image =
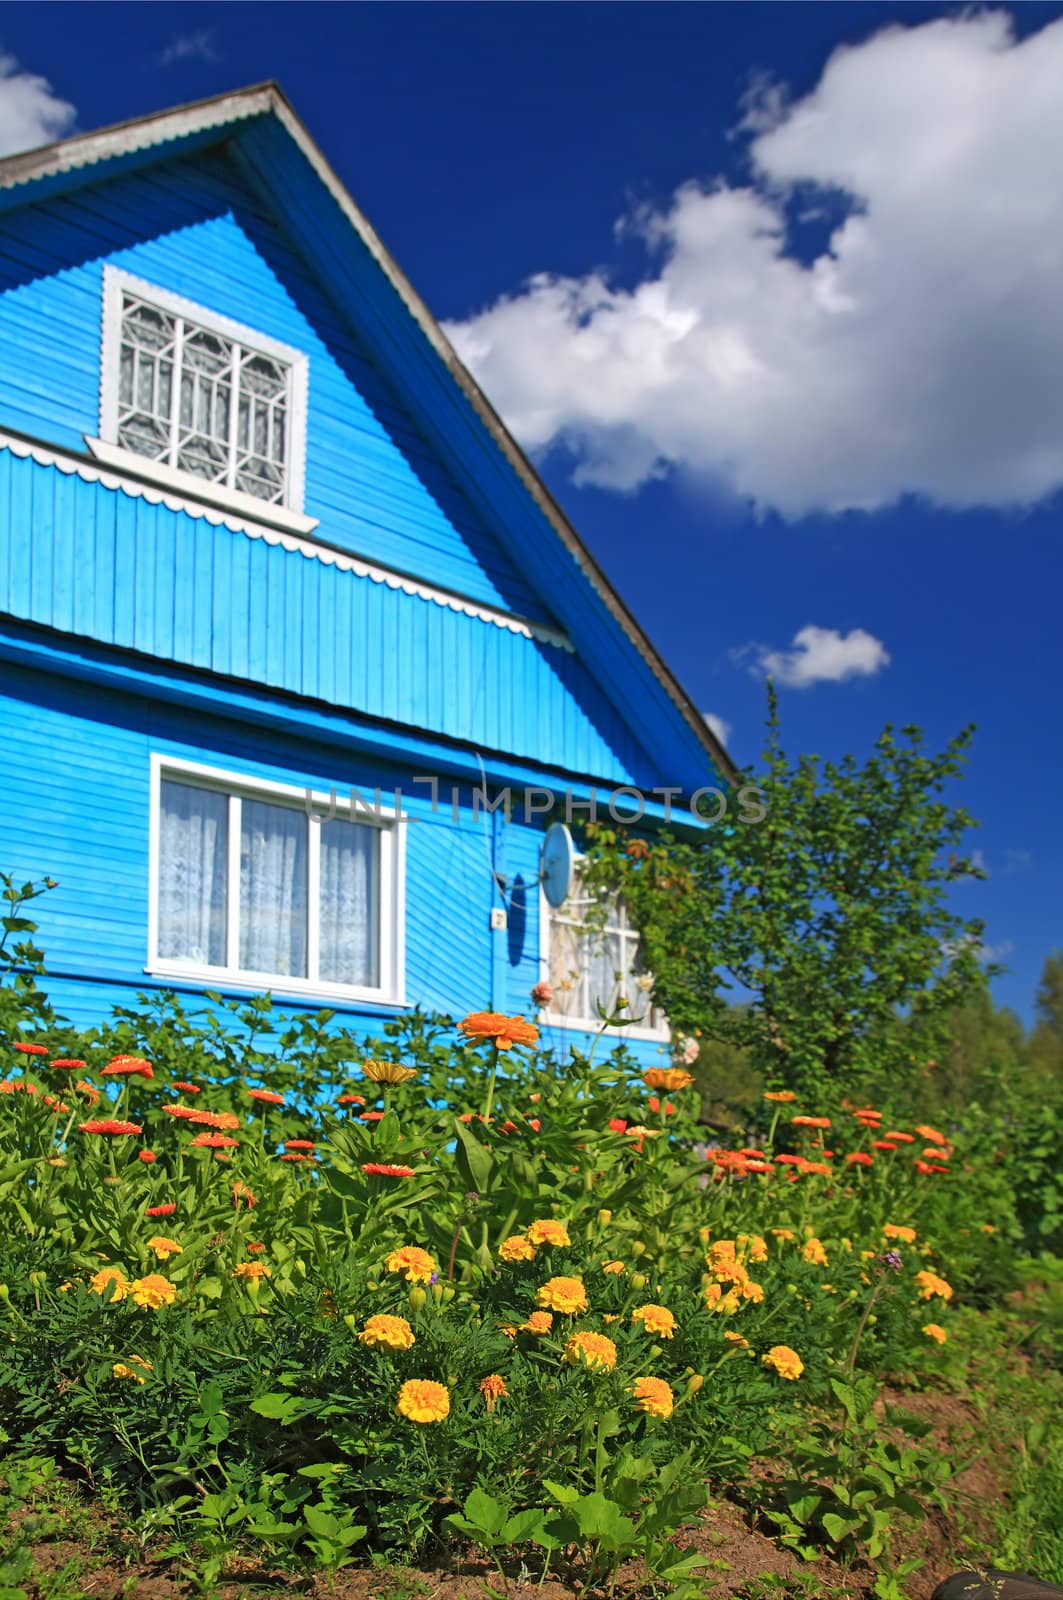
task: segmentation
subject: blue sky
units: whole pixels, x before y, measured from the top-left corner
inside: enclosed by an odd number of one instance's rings
[[[1028,1018],[1044,954],[1063,943],[1060,801],[1063,424],[1063,177],[1059,171],[1063,6],[1030,3],[1008,9],[876,4],[80,5],[8,6],[0,19],[0,142],[6,150],[274,77],[456,344],[607,571],[700,706],[728,724],[731,753],[744,764],[759,750],[765,666],[780,675],[787,747],[832,756],[867,752],[884,722],[920,724],[934,747],[970,721],[979,725],[967,778],[955,795],[983,824],[974,836],[990,878],[956,888],[957,908],[986,919],[988,946],[1010,967],[996,994]]]

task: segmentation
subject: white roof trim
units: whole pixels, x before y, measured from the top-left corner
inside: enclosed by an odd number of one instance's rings
[[[142,481],[113,470],[104,469],[78,457],[0,430],[0,448],[20,457],[116,492],[188,515],[303,556],[416,597],[560,649],[571,651],[574,647],[564,632],[430,585],[385,567],[370,563],[332,547]]]

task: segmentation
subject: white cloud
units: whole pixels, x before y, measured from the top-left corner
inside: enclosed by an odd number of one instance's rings
[[[6,156],[52,142],[62,137],[71,130],[76,116],[75,107],[57,96],[47,79],[21,69],[13,57],[0,50],[0,156]]]
[[[748,645],[733,653],[736,661],[747,663],[755,675],[771,676],[780,686],[806,688],[821,682],[841,682],[854,677],[874,675],[889,664],[890,656],[881,642],[863,629],[855,628],[844,636],[839,630],[807,625],[795,633],[790,650],[779,650],[760,645]]]
[[[831,56],[813,93],[792,103],[779,85],[757,84],[740,108],[753,174],[746,187],[691,180],[657,211],[641,208],[626,223],[647,245],[646,273],[634,289],[616,289],[602,272],[568,278],[539,271],[521,289],[447,331],[521,442],[535,453],[560,442],[572,453],[574,481],[627,492],[671,471],[687,473],[793,518],[816,511],[881,508],[910,493],[951,508],[1029,505],[1063,486],[1063,186],[1057,153],[1063,145],[1063,18],[1016,43],[1008,13],[986,9],[888,29]],[[840,221],[814,261],[788,254],[790,214],[814,215],[826,202]]]
[[[187,33],[175,34],[158,57],[159,64],[165,66],[192,59],[198,59],[212,64],[220,59],[216,46],[213,28]]]
[[[726,748],[732,732],[732,725],[720,716],[710,712],[702,712],[703,718],[718,741]]]

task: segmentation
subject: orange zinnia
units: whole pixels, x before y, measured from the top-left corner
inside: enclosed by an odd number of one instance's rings
[[[119,1135],[130,1135],[139,1134],[142,1130],[142,1125],[127,1121],[107,1120],[87,1121],[80,1124],[81,1131],[89,1133]]]
[[[219,1132],[204,1132],[195,1136],[190,1143],[194,1147],[202,1147],[216,1149],[238,1146],[239,1141]]]
[[[286,1098],[282,1095],[271,1091],[260,1089],[249,1089],[248,1097],[265,1104],[284,1105]]]
[[[151,1065],[145,1058],[134,1056],[117,1056],[107,1063],[102,1070],[102,1075],[139,1075],[147,1079],[152,1079],[154,1075]]]
[[[520,1017],[509,1017],[493,1012],[479,1012],[468,1015],[457,1026],[467,1039],[476,1041],[483,1040],[493,1042],[498,1051],[509,1050],[514,1045],[534,1046],[539,1040],[539,1031],[537,1027]]]
[[[917,1125],[914,1131],[921,1137],[936,1145],[946,1145],[948,1142],[946,1136],[934,1128],[927,1125]]]

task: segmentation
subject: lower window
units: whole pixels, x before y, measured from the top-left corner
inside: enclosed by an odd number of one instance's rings
[[[254,985],[287,980],[286,987],[396,998],[399,847],[394,817],[365,820],[362,813],[320,797],[308,807],[306,791],[256,783],[196,766],[158,763],[156,775],[152,968]]]
[[[546,963],[553,995],[547,1021],[594,1030],[602,1026],[598,1003],[607,1014],[615,1014],[621,999],[628,1001],[622,1015],[632,1019],[632,1026],[621,1031],[638,1036],[669,1037],[666,1015],[652,1004],[652,977],[645,971],[640,958],[640,939],[622,901],[615,897],[595,898],[581,890],[578,873],[570,895],[559,909],[550,908],[544,898],[542,906]]]

